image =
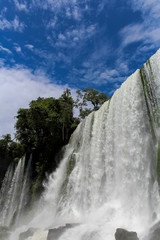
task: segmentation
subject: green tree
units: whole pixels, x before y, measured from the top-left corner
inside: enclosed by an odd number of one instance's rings
[[[74,129],[76,122],[73,116],[73,112],[74,102],[72,98],[70,90],[66,88],[66,90],[59,99],[51,98],[39,98],[31,102],[28,109],[18,109],[17,120],[15,127],[16,129],[16,137],[19,142],[24,145],[26,151],[29,156],[31,152],[33,156],[33,182],[35,182],[33,189],[34,189],[34,192],[41,191],[41,182],[45,176],[45,172],[50,172],[57,167],[58,162],[54,159],[56,155],[63,145],[67,143]]]
[[[73,114],[73,110],[74,104],[73,98],[72,98],[70,89],[67,88],[59,99],[61,108],[60,113],[60,122],[62,125],[62,138],[63,142],[67,143],[69,139],[69,137],[72,131],[72,127],[74,122]]]
[[[101,93],[98,91],[94,89],[91,89],[87,88],[83,90],[77,90],[76,92],[77,94],[77,98],[75,103],[75,107],[79,108],[80,114],[79,116],[82,118],[83,118],[89,114],[89,113],[93,111],[98,110],[103,103],[109,99],[105,93]],[[88,108],[87,106],[89,105],[92,104],[92,108]]]
[[[6,159],[6,161],[11,161],[15,159],[20,158],[24,155],[24,150],[23,145],[17,142],[15,142],[11,139],[11,135],[9,134],[7,134],[2,136],[2,139],[0,139],[0,158]]]
[[[11,139],[11,135],[10,134],[6,134],[5,136],[4,134],[0,140],[0,187],[6,172],[9,165],[12,161],[16,161],[21,158],[24,154],[25,153],[24,150],[23,145],[17,142],[15,142]]]
[[[9,145],[11,144],[12,140],[11,139],[11,135],[9,134],[5,134],[7,135],[4,135],[3,134],[2,139],[0,139],[0,156],[3,158],[8,158],[9,156]]]

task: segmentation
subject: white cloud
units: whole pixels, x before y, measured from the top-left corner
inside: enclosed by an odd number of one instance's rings
[[[20,32],[24,29],[24,25],[25,24],[21,23],[20,22],[17,16],[16,16],[13,21],[12,23],[13,25],[14,30],[16,31],[20,31]]]
[[[22,50],[20,46],[17,45],[13,48],[15,49],[17,53],[21,53]]]
[[[141,11],[143,14],[144,18],[146,18],[146,15],[151,17],[152,18],[160,18],[160,1],[158,0],[132,0],[130,1],[133,8],[135,10]]]
[[[72,31],[67,31],[66,34],[69,39],[70,40],[76,37],[80,39],[87,39],[94,35],[96,31],[96,24],[92,24],[94,25],[85,26],[83,25],[81,26],[76,29],[70,30]]]
[[[15,5],[18,10],[21,11],[26,11],[27,13],[28,9],[27,6],[27,2],[25,1],[22,2],[24,3],[19,3],[19,1],[18,0],[14,0]]]
[[[61,33],[58,35],[58,39],[61,40],[66,40],[66,37],[62,34]]]
[[[117,70],[113,69],[106,69],[105,71],[100,74],[100,78],[103,79],[110,79],[115,78],[120,75],[118,74]]]
[[[35,47],[34,46],[30,44],[26,44],[25,47],[31,50]]]
[[[106,84],[109,83],[114,84],[112,83],[119,82],[123,82],[126,78],[123,73],[124,69],[122,69],[119,67],[116,68],[118,69],[112,68],[112,69],[107,67],[107,66],[105,63],[101,64],[96,63],[94,66],[89,62],[85,62],[83,65],[84,67],[85,68],[79,71],[77,69],[78,73],[81,73],[81,81],[88,82],[89,82],[97,86],[101,86]],[[75,72],[77,71],[75,70],[74,70]]]
[[[5,53],[11,54],[13,53],[7,48],[4,48],[1,44],[0,46],[0,51],[7,52]]]
[[[3,18],[4,19],[0,19],[0,29],[2,30],[6,29],[10,29],[12,26],[11,21],[10,23],[7,19]]]
[[[47,28],[51,28],[54,29],[58,21],[58,20],[57,16],[54,16],[54,18],[50,20],[47,24]]]
[[[149,44],[153,46],[155,48],[156,46],[159,47],[160,41],[160,27],[156,25],[156,26],[151,25],[153,24],[147,25],[146,26],[146,22],[144,22],[140,24],[132,24],[125,27],[120,31],[120,35],[122,39],[121,49],[127,46],[132,43],[139,42],[143,42],[143,45]]]
[[[61,14],[63,11],[64,16],[68,18],[73,18],[73,19],[78,21],[82,19],[83,17],[83,12],[87,11],[87,1],[85,0],[80,0],[82,1],[76,0],[32,0],[32,6],[36,7],[38,6],[44,9],[48,9],[52,10],[55,14],[56,15]]]
[[[148,44],[152,45],[155,49],[155,47],[159,47],[160,41],[160,1],[158,0],[130,0],[130,3],[134,11],[141,11],[142,21],[138,23],[134,23],[124,27],[120,32],[120,35],[122,39],[122,47],[128,46],[127,45],[135,42],[142,41],[144,45]]]
[[[27,108],[30,101],[36,99],[40,96],[41,97],[53,97],[58,98],[63,92],[66,89],[67,85],[62,85],[52,84],[48,78],[41,72],[32,73],[29,69],[21,68],[12,68],[8,69],[4,67],[1,67],[0,70],[0,111],[1,112],[0,117],[0,136],[4,134],[9,133],[13,134],[14,126],[16,119],[13,117],[16,116],[17,110],[20,108]]]
[[[109,43],[105,41],[105,44],[101,44],[94,49],[94,50],[86,59],[82,64],[82,67],[79,69],[73,68],[72,73],[75,79],[80,78],[81,81],[88,83],[93,84],[97,86],[101,86],[107,84],[107,83],[111,83],[111,84],[116,81],[122,81],[125,79],[121,77],[124,76],[124,71],[128,70],[127,65],[122,63],[115,66],[109,67],[107,63],[108,56],[112,56],[110,55],[113,54],[113,50]]]
[[[143,30],[143,25],[139,24],[132,24],[125,26],[120,32],[120,34],[123,40],[122,45],[122,47],[128,46],[127,45],[132,43],[135,42],[142,40],[145,36],[146,34]]]
[[[64,48],[71,48],[76,47],[77,49],[77,42],[82,43],[82,44],[91,37],[95,34],[96,34],[97,28],[96,24],[92,24],[94,25],[85,26],[83,25],[76,27],[78,28],[71,28],[66,30],[63,34],[61,33],[59,34],[57,39],[56,46]]]
[[[20,22],[18,17],[16,16],[13,21],[8,21],[5,17],[4,19],[1,15],[0,18],[0,29],[2,30],[6,29],[10,30],[14,30],[17,31],[22,32],[24,28],[25,27],[23,23]]]

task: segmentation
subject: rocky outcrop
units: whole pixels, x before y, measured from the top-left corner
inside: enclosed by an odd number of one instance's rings
[[[64,226],[52,229],[50,229],[48,233],[47,240],[58,240],[61,235],[68,229],[72,228],[80,224],[67,224]]]
[[[115,235],[115,239],[118,240],[139,240],[138,236],[137,238],[137,233],[135,232],[130,232],[124,229],[120,228],[119,227],[116,231]]]
[[[33,235],[37,229],[35,228],[29,228],[27,231],[23,232],[19,235],[19,240],[24,240],[31,236],[33,236]]]

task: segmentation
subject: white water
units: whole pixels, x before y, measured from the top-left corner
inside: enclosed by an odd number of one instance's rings
[[[31,161],[31,158],[30,160],[27,167],[26,174],[24,170],[25,166],[25,158],[22,158],[18,163],[14,171],[14,165],[10,165],[5,176],[1,189],[0,202],[0,225],[3,226],[9,226],[14,223],[18,223],[19,220],[22,212],[27,202],[28,186],[28,180]]]
[[[151,88],[154,93],[152,98],[145,95],[141,81],[141,75],[139,69],[123,83],[120,89],[116,91],[112,99],[104,104],[99,111],[90,114],[78,127],[74,133],[65,151],[64,158],[56,172],[50,176],[44,195],[37,212],[30,223],[21,227],[12,234],[11,239],[18,240],[18,233],[26,230],[30,227],[35,227],[40,229],[35,232],[34,236],[28,238],[28,240],[47,240],[47,229],[57,226],[62,226],[66,223],[81,223],[76,227],[66,230],[58,240],[113,240],[116,229],[120,227],[137,232],[140,238],[153,221],[153,216],[155,212],[159,218],[160,209],[156,168],[157,142],[159,136],[158,121],[154,120],[158,117],[158,113],[160,90],[160,51],[152,57],[150,62],[151,66],[145,65],[143,72],[147,77],[144,81],[149,81],[148,92],[145,94],[150,94]],[[148,108],[153,111],[149,117]],[[152,106],[154,100],[156,103],[156,108]],[[153,130],[150,122],[152,118]]]
[[[30,175],[31,165],[32,159],[32,155],[31,155],[24,175],[22,188],[21,190],[20,197],[17,210],[16,218],[15,223],[17,223],[17,225],[20,220],[21,220],[21,216],[25,207],[28,202],[29,198],[28,193],[29,195]]]
[[[10,186],[11,181],[12,181],[14,170],[14,165],[12,162],[9,166],[4,178],[0,191],[0,209],[2,210],[5,203],[7,194]],[[2,220],[2,214],[1,216],[0,220],[1,218],[0,223]]]
[[[17,208],[17,202],[19,197],[19,193],[21,188],[23,174],[24,166],[24,161],[20,160],[16,168],[14,173],[7,190],[6,192],[6,196],[4,196],[5,202],[2,209],[1,210],[1,225],[4,226],[8,226],[10,225],[12,221]]]

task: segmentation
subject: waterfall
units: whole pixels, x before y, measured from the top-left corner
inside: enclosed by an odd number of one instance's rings
[[[32,155],[31,155],[29,160],[28,163],[25,173],[23,181],[23,183],[20,196],[19,205],[17,210],[16,221],[14,222],[18,223],[18,221],[19,221],[24,209],[28,202],[29,198],[29,185],[30,175],[31,165],[32,159]]]
[[[0,209],[2,209],[5,203],[7,194],[10,186],[10,182],[11,183],[14,171],[14,165],[15,164],[11,163],[8,168],[8,169],[6,173],[3,181],[2,184],[0,191]],[[1,217],[0,220],[2,217],[1,215]]]
[[[141,70],[138,70],[128,78],[114,94],[112,98],[107,102],[97,111],[92,113],[81,122],[73,134],[66,148],[62,162],[56,172],[50,175],[45,191],[39,205],[38,210],[32,220],[25,226],[23,226],[12,234],[10,240],[18,240],[18,236],[20,232],[31,227],[38,228],[34,235],[26,239],[31,240],[47,239],[47,233],[48,229],[58,226],[63,226],[67,223],[78,223],[74,228],[70,228],[62,233],[58,240],[109,240],[114,239],[114,234],[117,228],[121,227],[130,230],[137,231],[140,239],[145,231],[153,222],[153,216],[157,214],[157,219],[160,218],[160,208],[159,189],[157,179],[157,156],[159,136],[160,82],[160,49],[144,66]]]
[[[25,171],[25,158],[21,158],[23,159],[20,159],[14,171],[14,167],[13,164],[10,165],[7,171],[2,185],[0,199],[0,214],[1,212],[0,221],[0,225],[3,226],[9,226],[14,223],[14,224],[18,222],[22,212],[26,204],[28,191],[28,180],[30,167],[31,163],[31,158],[29,161],[26,172]]]

